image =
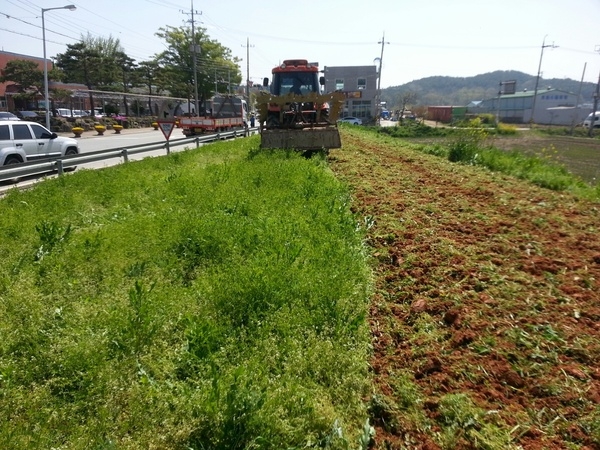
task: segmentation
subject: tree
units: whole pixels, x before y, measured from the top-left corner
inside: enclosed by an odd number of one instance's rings
[[[158,95],[164,88],[163,71],[157,60],[151,60],[149,61],[143,61],[138,64],[137,71],[141,83],[148,88],[148,108],[151,114],[157,115],[159,111],[153,111],[151,99],[153,87]]]
[[[217,69],[221,75],[229,72],[232,83],[239,84],[241,80],[241,73],[238,63],[240,59],[231,57],[231,50],[223,46],[217,41],[210,39],[204,28],[197,28],[192,39],[192,31],[190,27],[181,27],[177,28],[169,26],[165,28],[160,28],[156,35],[165,40],[168,49],[157,55],[156,59],[165,73],[166,87],[174,97],[192,98],[194,91],[194,70],[192,48],[200,48],[200,53],[196,55],[197,65],[196,70],[198,82],[198,92],[202,98],[209,98],[214,91],[213,77]]]
[[[399,113],[398,117],[401,123],[402,122],[405,111],[408,105],[414,104],[417,98],[417,93],[410,91],[404,91],[406,92],[401,92],[397,95],[394,106],[398,105]]]
[[[95,38],[88,33],[87,37],[82,37],[81,41],[74,44],[69,44],[65,53],[56,55],[56,65],[64,72],[64,81],[68,83],[80,83],[85,85],[91,90],[96,89],[101,90],[109,87],[120,80],[121,69],[119,63],[119,56],[124,55],[124,51],[118,39],[101,37]],[[95,107],[91,91],[89,95],[92,109]]]
[[[52,101],[57,100],[60,102],[68,104],[70,109],[72,109],[72,103],[73,93],[71,90],[60,88],[54,88],[50,90]],[[54,104],[51,110],[54,111]]]
[[[23,105],[21,107],[27,108],[28,102],[34,99],[41,93],[43,85],[43,72],[38,67],[36,62],[28,60],[12,60],[7,62],[6,66],[0,75],[0,82],[7,82],[12,81],[17,88],[17,92],[14,96],[15,104]]]
[[[116,54],[116,64],[121,76],[122,88],[124,94],[128,91],[128,87],[132,87],[138,84],[137,71],[137,67],[134,60],[126,55],[122,50]],[[129,106],[127,101],[127,97],[123,94],[123,98],[125,109],[125,115],[129,116]]]
[[[56,55],[56,65],[63,71],[64,75],[63,81],[67,83],[80,83],[85,85],[91,90],[98,84],[100,70],[94,70],[101,67],[101,58],[99,54],[90,48],[83,42],[79,42],[67,45],[67,52]],[[92,110],[94,107],[93,94],[90,92],[89,96]]]
[[[101,65],[96,68],[96,84],[97,89],[113,89],[114,84],[120,84],[122,79],[123,65],[133,64],[133,60],[126,55],[123,48],[120,43],[119,39],[116,39],[111,36],[107,38],[101,37],[94,37],[88,33],[87,37],[82,37],[82,41],[88,49],[99,57]]]

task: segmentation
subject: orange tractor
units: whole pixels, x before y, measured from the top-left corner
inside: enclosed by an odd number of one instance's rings
[[[257,98],[257,107],[259,111],[261,124],[261,148],[289,148],[307,152],[326,150],[342,147],[336,120],[345,97],[342,93],[322,94],[321,88],[325,83],[324,77],[319,77],[319,66],[306,60],[296,60],[286,60],[279,66],[272,69],[272,80],[270,84],[268,78],[264,79],[263,85],[269,88],[269,93],[265,92],[260,93]]]

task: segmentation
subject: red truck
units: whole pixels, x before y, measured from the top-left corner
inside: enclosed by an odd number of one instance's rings
[[[179,120],[179,125],[182,129],[183,134],[187,136],[192,136],[205,133],[210,133],[228,131],[247,128],[248,120],[248,106],[246,100],[238,96],[224,95],[214,96],[209,102],[207,102],[204,115],[192,117],[181,117]]]

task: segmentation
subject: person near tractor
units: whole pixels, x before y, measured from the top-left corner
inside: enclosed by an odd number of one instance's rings
[[[301,87],[302,83],[300,79],[298,78],[294,78],[292,87],[290,89],[289,93],[292,94],[298,95],[302,95]]]

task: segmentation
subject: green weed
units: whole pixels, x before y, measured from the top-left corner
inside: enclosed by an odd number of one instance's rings
[[[495,411],[484,411],[477,407],[469,397],[463,394],[450,394],[441,398],[439,404],[439,416],[438,421],[445,427],[440,436],[443,449],[449,449],[466,446],[470,448],[488,450],[517,448],[511,444],[512,439],[506,428],[506,424],[497,423]]]
[[[370,279],[362,231],[350,209],[348,188],[334,179],[322,158],[306,159],[292,152],[259,152],[255,138],[225,142],[160,158],[151,158],[100,171],[83,171],[55,180],[49,180],[28,191],[12,192],[0,201],[0,227],[6,231],[0,239],[0,408],[0,446],[7,448],[315,448],[354,449],[365,436],[366,407],[361,401],[367,389],[368,328],[366,321]]]
[[[459,162],[473,165],[477,165],[480,157],[481,147],[487,137],[487,133],[484,129],[474,128],[469,130],[461,132],[450,145],[448,156],[449,161],[454,162]]]

